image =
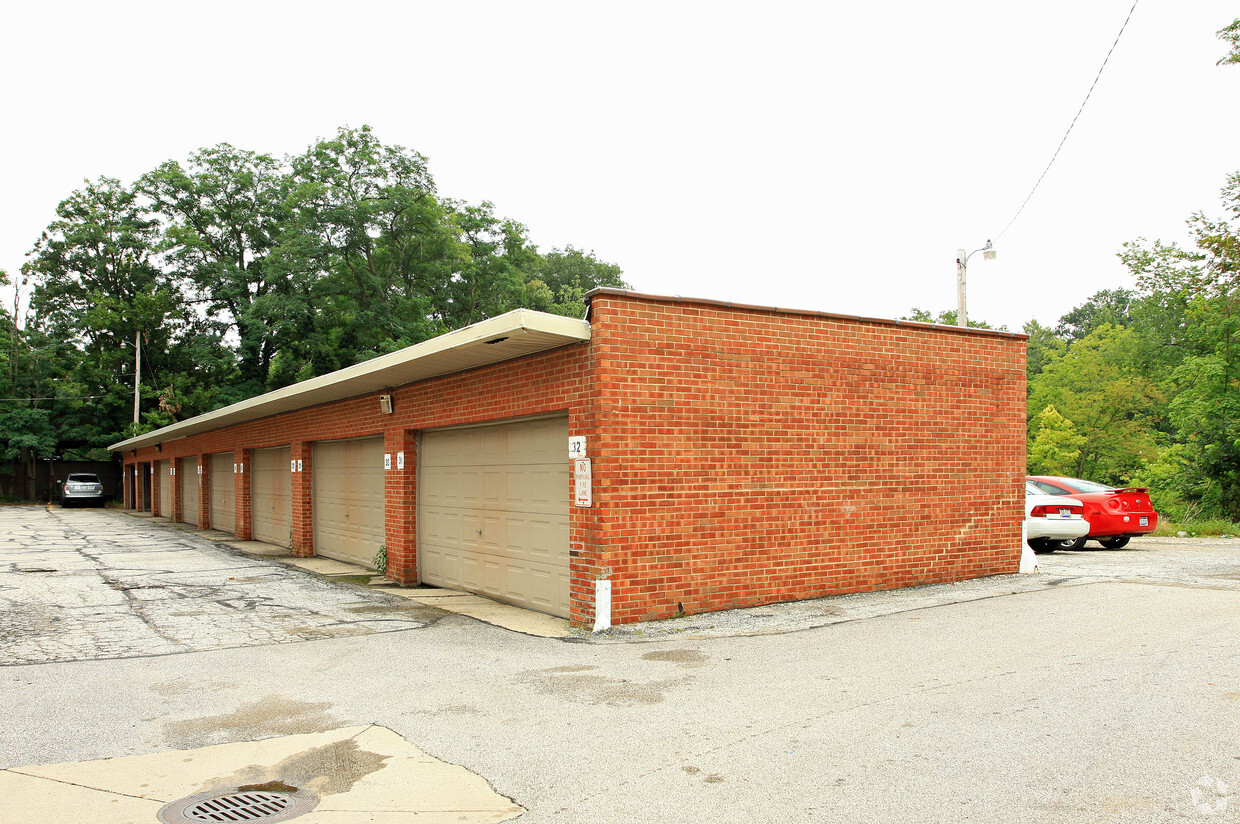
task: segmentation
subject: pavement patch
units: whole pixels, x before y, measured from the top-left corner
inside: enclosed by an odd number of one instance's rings
[[[0,610],[7,618],[0,625],[0,666],[148,656],[247,647],[424,628],[445,613],[395,597],[382,589],[342,586],[264,557],[251,557],[197,534],[171,531],[167,524],[107,510],[48,510],[36,507],[0,508]]]
[[[517,818],[526,810],[495,791],[484,779],[464,768],[435,759],[390,730],[376,725],[339,728],[322,732],[85,762],[26,766],[0,770],[0,793],[6,797],[6,824],[40,824],[62,820],[69,810],[74,820],[103,824],[152,823],[163,806],[207,795],[246,792],[303,793],[318,800],[311,819],[318,824],[352,824],[356,822],[412,820],[435,823],[489,824]]]

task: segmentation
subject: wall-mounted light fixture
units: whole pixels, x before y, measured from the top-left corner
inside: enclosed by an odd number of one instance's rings
[[[381,410],[383,414],[392,414],[393,411],[392,398],[390,394],[384,394],[379,397]]]

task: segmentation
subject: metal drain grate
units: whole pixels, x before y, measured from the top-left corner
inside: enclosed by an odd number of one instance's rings
[[[317,799],[307,795],[260,791],[262,792],[204,793],[169,803],[158,812],[158,820],[164,824],[202,824],[206,822],[263,822],[270,824],[289,820],[311,811],[317,804]]]

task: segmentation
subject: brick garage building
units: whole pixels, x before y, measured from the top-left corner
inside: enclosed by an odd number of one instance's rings
[[[1018,570],[1025,464],[1025,336],[1007,333],[601,290],[591,293],[586,321],[518,310],[413,347],[115,444],[125,463],[125,504],[193,524],[287,545],[295,552],[366,562],[383,545],[391,579],[461,588],[586,623],[594,622],[600,579],[611,583],[610,620],[625,622],[858,591],[951,581]],[[589,461],[589,488],[576,487],[569,438]]]

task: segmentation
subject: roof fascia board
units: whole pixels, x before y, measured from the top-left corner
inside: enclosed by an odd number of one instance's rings
[[[524,309],[517,309],[385,355],[288,386],[121,441],[108,447],[109,451],[123,451],[170,441],[216,428],[259,419],[277,413],[350,398],[373,391],[372,383],[388,386],[400,385],[530,354],[590,338],[590,325],[581,319]],[[389,382],[381,380],[384,374],[436,355],[490,341],[523,331],[551,335],[555,340],[548,345],[484,361],[476,365],[430,374],[412,381]],[[496,349],[496,355],[502,354],[505,350]]]

